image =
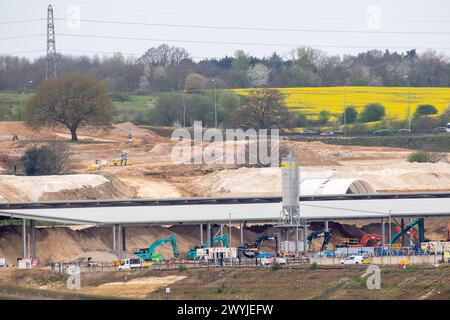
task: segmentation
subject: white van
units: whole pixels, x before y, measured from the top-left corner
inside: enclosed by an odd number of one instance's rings
[[[364,262],[365,257],[357,255],[353,256],[350,256],[340,261],[340,264],[363,264]]]
[[[447,123],[446,129],[447,133],[450,133],[450,123]]]
[[[124,259],[121,263],[118,268],[118,270],[129,270],[141,268],[142,266],[140,259]]]

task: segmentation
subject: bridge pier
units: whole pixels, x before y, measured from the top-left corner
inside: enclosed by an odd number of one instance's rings
[[[244,242],[244,223],[241,222],[240,225],[240,244],[242,245]]]
[[[25,259],[27,258],[27,232],[26,219],[22,219],[22,237],[23,255],[22,254],[24,260]]]
[[[381,220],[381,225],[382,241],[382,247],[384,248],[386,244],[386,240],[385,237],[386,239],[385,224],[385,220],[383,217]]]
[[[123,258],[124,251],[126,251],[126,237],[125,226],[124,226],[120,224],[115,224],[112,229],[113,237],[113,250],[116,254],[119,259]]]
[[[327,219],[324,224],[324,229],[325,231],[329,231],[329,222]]]
[[[112,228],[112,248],[114,253],[116,253],[117,248],[116,247],[116,225],[113,225]]]
[[[203,224],[201,224],[199,225],[200,229],[200,245],[203,245],[204,244],[203,235]]]
[[[37,258],[36,247],[36,227],[35,229],[36,221],[34,220],[30,220],[30,229],[31,237],[30,241],[31,249],[31,258]]]
[[[208,247],[211,247],[211,235],[212,231],[211,224],[209,221],[207,224],[207,235]]]

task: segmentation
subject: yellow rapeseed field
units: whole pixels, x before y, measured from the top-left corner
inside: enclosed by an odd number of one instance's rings
[[[326,110],[337,117],[343,113],[344,106],[354,105],[359,113],[367,103],[379,103],[385,106],[386,112],[386,119],[406,119],[408,115],[408,87],[307,87],[301,88],[276,88],[285,95],[285,102],[290,109],[300,111],[308,115],[312,118],[316,118],[320,111]],[[450,103],[450,88],[440,88],[421,87],[417,88],[409,88],[410,92],[411,116],[419,104],[432,104],[442,113]],[[234,92],[238,94],[245,95],[252,89],[235,89]]]

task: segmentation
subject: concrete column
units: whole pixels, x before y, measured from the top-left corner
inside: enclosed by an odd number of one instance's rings
[[[121,248],[124,253],[127,249],[126,244],[126,230],[125,226],[122,226],[122,242],[121,244],[122,248]]]
[[[300,227],[296,226],[296,235],[295,240],[296,238],[295,248],[298,255],[299,250],[300,252],[299,243],[298,245],[299,241],[299,228]]]
[[[207,224],[207,235],[208,247],[212,247],[211,238],[211,232],[212,232],[211,228],[211,224],[209,221]]]
[[[200,245],[203,245],[204,244],[203,235],[203,224],[200,224]]]
[[[303,252],[305,256],[307,253],[307,228],[305,224],[303,227]]]
[[[385,221],[383,217],[381,220],[381,225],[382,241],[382,247],[384,248],[386,244],[385,237],[386,237],[385,228]]]
[[[119,259],[122,259],[123,253],[123,249],[122,245],[123,243],[122,236],[123,238],[122,232],[123,230],[121,225],[118,225],[118,254]]]
[[[244,223],[241,222],[240,225],[240,244],[243,244],[244,242]]]
[[[27,236],[26,219],[22,219],[22,235],[23,253],[23,257],[24,259],[27,258]]]
[[[113,225],[112,228],[112,248],[114,253],[118,253],[115,251],[117,250],[116,243],[116,225]]]
[[[31,244],[31,258],[35,258],[37,257],[36,250],[36,230],[35,226],[36,222],[35,220],[30,220]]]
[[[327,221],[325,221],[325,226],[324,230],[327,231],[329,231],[329,222]]]

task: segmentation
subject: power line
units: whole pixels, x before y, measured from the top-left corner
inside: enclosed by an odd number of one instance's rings
[[[39,50],[34,50],[20,51],[12,52],[0,53],[0,55],[15,55],[19,54],[30,53],[45,52],[45,50],[41,49]]]
[[[367,30],[346,30],[324,29],[306,29],[284,28],[267,28],[253,27],[231,26],[218,26],[200,25],[178,24],[149,23],[145,22],[118,21],[106,20],[80,19],[81,22],[110,24],[129,25],[152,26],[174,28],[183,28],[223,30],[253,31],[288,32],[297,32],[320,33],[338,33],[361,34],[396,34],[400,35],[409,34],[434,35],[450,35],[450,31],[385,31],[373,30],[375,31]],[[62,18],[55,18],[55,20],[65,21],[68,19]]]
[[[10,40],[19,39],[35,37],[40,37],[45,35],[42,32],[41,34],[37,34],[23,35],[14,36],[0,37],[0,40]]]
[[[203,44],[235,45],[262,46],[294,47],[305,46],[305,44],[298,44],[290,43],[292,44],[280,43],[270,43],[248,42],[233,42],[221,41],[199,40],[171,39],[149,38],[129,37],[98,35],[74,34],[68,34],[62,33],[56,35],[60,36],[73,37],[106,39],[125,40],[147,41],[162,42],[194,43]],[[307,44],[311,47],[336,48],[363,49],[378,48],[383,48],[404,49],[408,50],[413,49],[434,49],[449,50],[450,47],[426,47],[410,46],[406,47],[402,46],[397,47],[387,46],[353,46],[333,45],[329,45]]]
[[[40,19],[32,19],[16,20],[12,21],[0,22],[0,25],[6,25],[15,24],[24,23],[40,21],[45,21],[45,19],[38,18]]]
[[[221,17],[242,18],[282,20],[294,20],[299,21],[303,20],[312,21],[350,21],[365,22],[368,20],[364,18],[357,18],[338,16],[286,16],[248,15],[224,13],[209,13],[206,14],[209,16]],[[182,11],[177,12],[175,11],[167,12],[169,11],[138,10],[107,8],[104,7],[100,8],[82,6],[83,11],[84,10],[119,12],[124,12],[146,14],[167,15],[200,16],[205,17],[205,12],[191,12]],[[434,19],[402,19],[401,17],[393,18],[381,18],[382,21],[418,23],[450,23],[450,20]]]

